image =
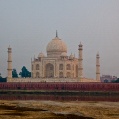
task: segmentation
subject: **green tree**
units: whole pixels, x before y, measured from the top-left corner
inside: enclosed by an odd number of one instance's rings
[[[27,77],[31,77],[31,72],[29,72],[25,66],[23,66],[20,73],[19,74],[20,76],[26,78]]]
[[[12,77],[14,78],[18,78],[18,75],[16,69],[13,69],[12,72]]]
[[[0,74],[0,78],[2,78],[1,73]]]
[[[115,83],[119,83],[119,77],[116,81],[115,79]]]
[[[117,80],[110,81],[113,83],[119,83],[119,78],[115,79]]]

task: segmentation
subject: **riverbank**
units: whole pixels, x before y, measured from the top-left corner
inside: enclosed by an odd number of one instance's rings
[[[102,91],[98,92],[94,91],[93,92],[87,91],[59,91],[61,90],[57,91],[39,90],[33,90],[35,91],[31,90],[0,90],[0,100],[44,100],[61,101],[78,101],[76,100],[81,101],[102,101],[109,102],[107,101],[112,102],[119,102],[119,92],[100,92]]]
[[[119,91],[78,91],[64,90],[0,90],[0,94],[33,94],[44,95],[42,94],[47,95],[86,95],[95,96],[93,95],[98,96],[111,96],[109,95],[114,96],[119,96]]]
[[[38,119],[76,119],[118,119],[119,117],[119,102],[92,102],[74,101],[70,101],[66,102],[64,101],[60,102],[56,101],[5,101],[1,100],[0,103],[0,119]]]

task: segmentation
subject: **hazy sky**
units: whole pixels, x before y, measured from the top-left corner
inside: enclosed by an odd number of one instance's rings
[[[22,66],[26,66],[31,72],[31,57],[37,56],[41,51],[46,54],[46,47],[49,41],[51,41],[55,36],[56,29],[58,32],[58,36],[67,44],[68,50],[68,54],[73,53],[78,57],[78,45],[81,41],[83,45],[83,49],[84,63],[83,61],[84,69],[84,77],[95,78],[95,67],[96,53],[99,51],[101,59],[100,58],[101,68],[101,75],[106,74],[115,75],[119,77],[119,0],[0,0],[0,71],[3,76],[7,76],[7,49],[9,45],[12,47],[13,55],[12,53],[13,61],[13,68],[16,68],[19,73],[22,67]]]

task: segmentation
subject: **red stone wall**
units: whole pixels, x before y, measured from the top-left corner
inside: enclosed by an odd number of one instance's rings
[[[23,90],[53,90],[51,91],[58,90],[62,90],[77,91],[119,91],[119,83],[80,83],[78,82],[79,83],[74,82],[76,83],[51,83],[52,82],[47,83],[31,82],[33,83],[28,82],[28,83],[23,82],[21,83],[14,82],[14,83],[9,82],[7,83],[0,83],[0,90],[18,90],[16,89]]]

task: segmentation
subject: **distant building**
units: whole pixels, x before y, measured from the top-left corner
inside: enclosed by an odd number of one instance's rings
[[[117,78],[116,76],[106,75],[102,75],[100,78],[101,82],[112,82],[118,79]]]

